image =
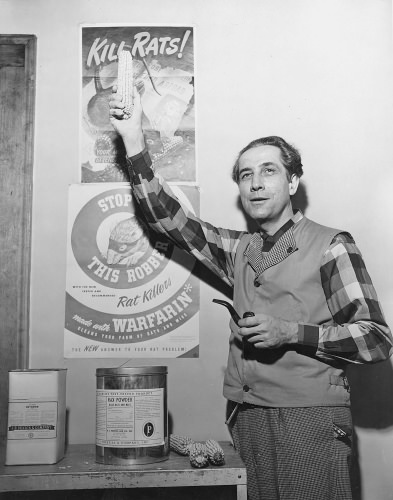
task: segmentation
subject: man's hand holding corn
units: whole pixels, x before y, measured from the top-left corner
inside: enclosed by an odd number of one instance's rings
[[[114,86],[112,94],[109,100],[110,114],[110,120],[113,126],[122,138],[127,152],[127,156],[131,157],[141,152],[145,148],[145,143],[142,128],[142,115],[143,113],[140,94],[134,86],[133,98],[134,104],[132,113],[129,119],[125,112],[125,105],[123,97],[120,93],[117,92],[117,86]]]

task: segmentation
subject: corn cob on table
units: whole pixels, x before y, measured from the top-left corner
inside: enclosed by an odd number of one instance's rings
[[[225,454],[225,464],[220,466],[210,465],[204,468],[198,469],[192,467],[188,456],[183,456],[171,451],[169,459],[163,462],[134,466],[124,466],[97,464],[95,460],[95,445],[69,445],[64,459],[53,465],[0,466],[0,492],[34,491],[55,490],[59,491],[72,490],[86,490],[143,488],[146,493],[145,488],[175,488],[170,491],[183,491],[188,488],[197,488],[197,498],[206,498],[206,487],[218,488],[216,498],[224,498],[219,495],[219,488],[228,489],[236,488],[233,496],[225,496],[225,498],[237,498],[237,500],[246,500],[246,472],[245,467],[239,456],[229,442],[219,442]],[[132,498],[139,499],[138,491],[132,492]],[[196,498],[194,492],[191,498]]]

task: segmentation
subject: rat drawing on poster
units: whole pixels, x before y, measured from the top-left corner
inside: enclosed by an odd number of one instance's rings
[[[110,122],[108,99],[112,91],[113,86],[117,84],[118,54],[124,49],[132,54],[132,80],[141,93],[143,112],[143,127],[146,143],[155,168],[167,181],[186,183],[196,183],[195,140],[195,113],[193,27],[137,26],[82,26],[82,90],[81,105],[82,121],[80,147],[81,163],[81,182],[86,183],[109,182],[127,182],[124,146]]]
[[[67,267],[64,348],[66,358],[149,358],[198,357],[199,347],[199,280],[194,273],[196,260],[175,246],[164,236],[149,230],[134,202],[130,186],[124,183],[71,184],[69,192],[69,207],[67,245]],[[198,209],[199,192],[195,186],[172,186],[176,195],[194,214]]]

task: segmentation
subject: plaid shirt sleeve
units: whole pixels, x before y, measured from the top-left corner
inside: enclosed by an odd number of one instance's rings
[[[337,359],[355,363],[373,363],[388,359],[392,353],[393,340],[391,332],[385,321],[376,293],[360,252],[352,238],[348,233],[340,233],[333,240],[324,256],[320,271],[322,284],[327,303],[333,319],[334,323],[319,326],[303,324],[299,324],[299,342],[316,348],[316,356],[327,361]]]
[[[164,234],[175,244],[189,252],[212,271],[228,285],[233,287],[234,265],[236,250],[243,232],[220,228],[214,226],[201,220],[183,206],[179,202],[168,185],[159,174],[154,172],[149,154],[146,149],[139,154],[127,159],[129,170],[130,179],[135,197],[145,216],[146,221],[154,230]]]

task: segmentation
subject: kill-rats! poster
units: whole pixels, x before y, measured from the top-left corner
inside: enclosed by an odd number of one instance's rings
[[[132,74],[133,80],[140,90],[144,114],[143,121],[143,128],[147,146],[156,170],[168,181],[187,183],[196,183],[195,147],[194,32],[193,27],[137,26],[86,26],[81,26],[82,70],[82,79],[81,112],[82,120],[80,145],[81,179],[82,183],[113,182],[122,182],[127,181],[123,144],[109,121],[109,108],[108,99],[117,80],[118,54],[121,50],[128,50],[132,56]]]
[[[194,258],[176,247],[162,235],[149,231],[135,205],[129,185],[123,183],[78,184],[70,186],[67,246],[67,265],[65,331],[65,358],[156,357],[197,357],[199,345],[199,280],[193,273],[195,265]],[[198,189],[192,186],[172,186],[174,193],[189,210],[198,213]]]

